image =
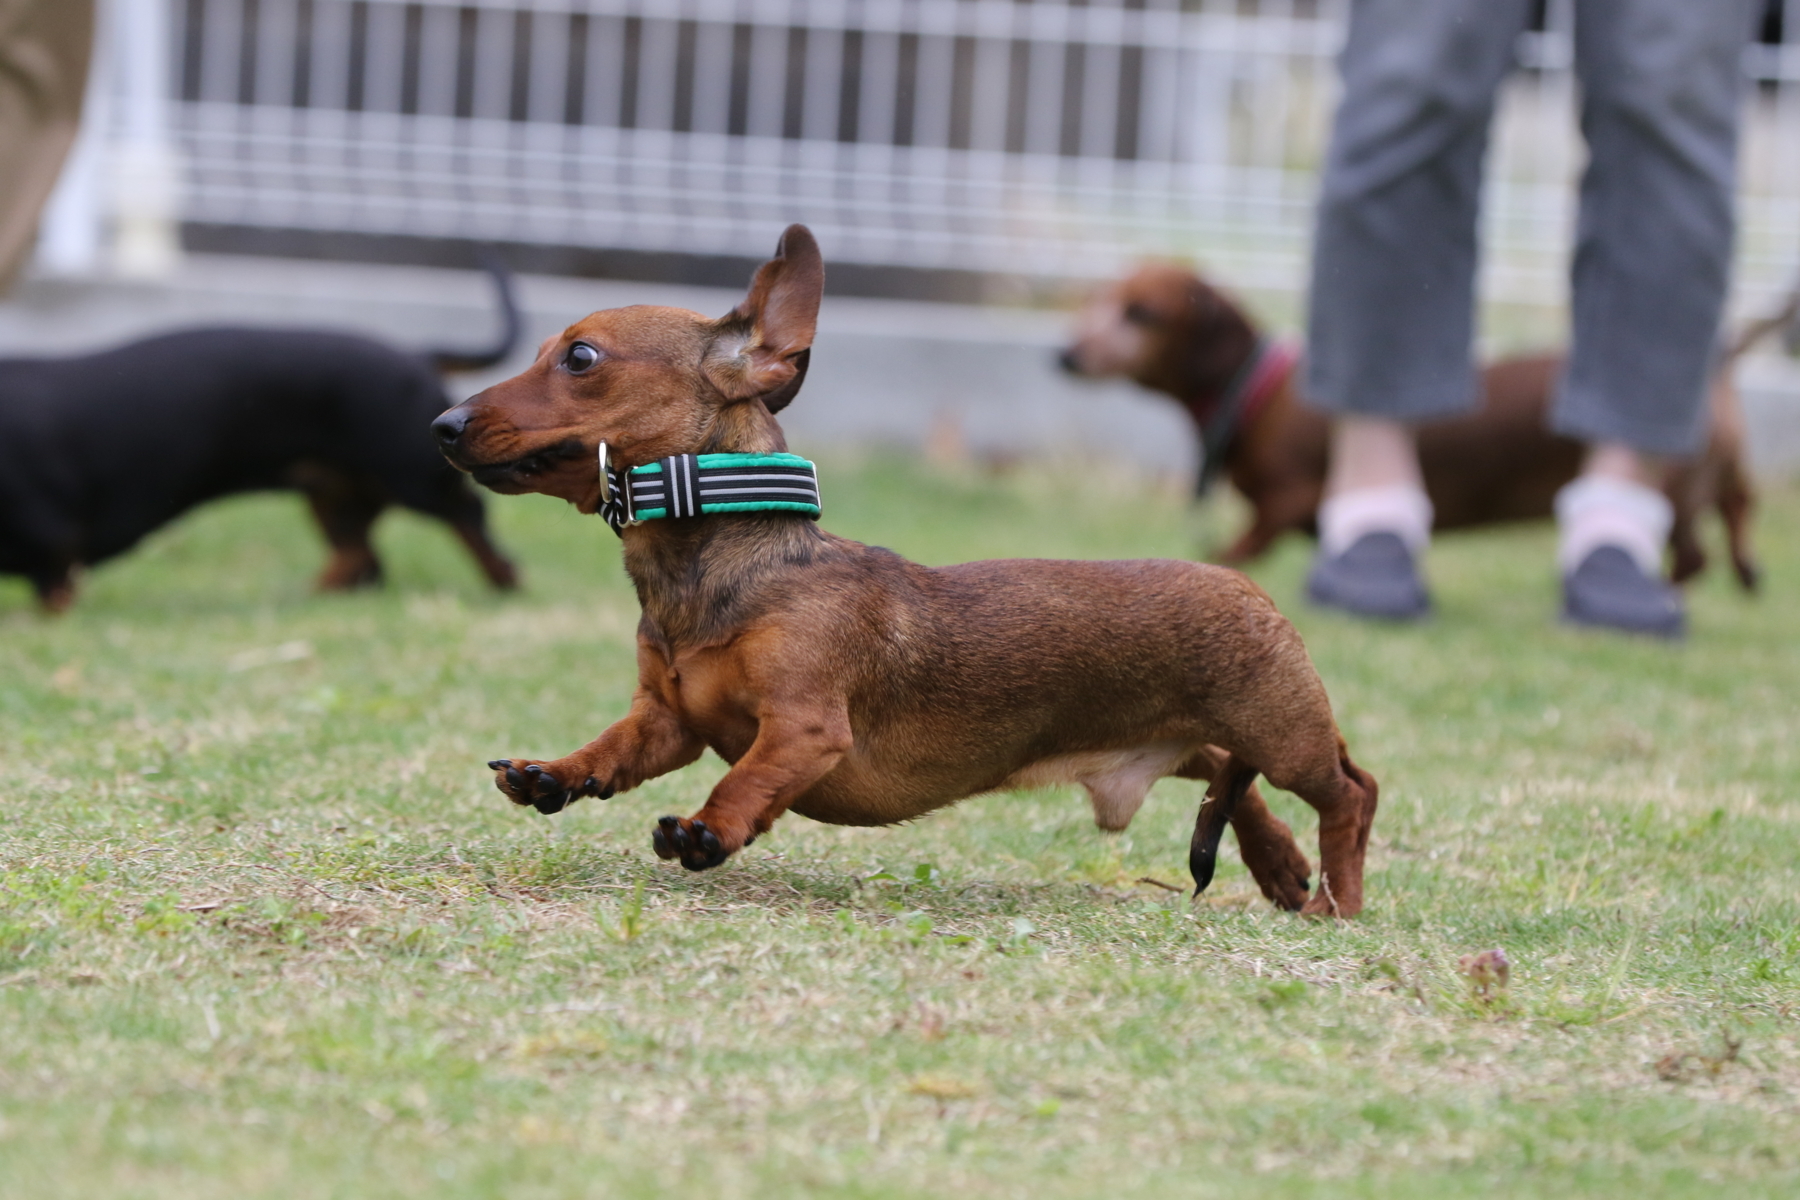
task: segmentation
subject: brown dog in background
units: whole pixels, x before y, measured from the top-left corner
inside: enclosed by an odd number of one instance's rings
[[[1174,398],[1189,412],[1204,436],[1202,490],[1215,473],[1224,472],[1254,510],[1251,525],[1229,546],[1212,557],[1232,566],[1257,558],[1283,533],[1295,529],[1313,535],[1328,464],[1329,417],[1305,405],[1292,356],[1262,358],[1270,346],[1238,304],[1182,266],[1150,263],[1090,298],[1078,318],[1075,341],[1061,354],[1065,370],[1087,377],[1124,377]],[[1552,516],[1555,493],[1577,475],[1583,453],[1582,443],[1549,432],[1545,415],[1563,362],[1557,355],[1501,359],[1482,370],[1480,406],[1466,415],[1424,423],[1417,428],[1420,464],[1438,531]],[[1676,512],[1670,536],[1672,581],[1684,583],[1707,565],[1695,528],[1699,514],[1714,506],[1723,519],[1736,576],[1745,589],[1754,590],[1760,573],[1747,542],[1753,496],[1743,461],[1743,423],[1728,367],[1750,344],[1782,323],[1778,319],[1753,325],[1724,356],[1710,400],[1712,428],[1703,454],[1671,470],[1664,489]]]
[[[641,598],[637,688],[628,714],[586,746],[558,760],[495,760],[496,784],[513,802],[553,813],[580,796],[608,797],[693,762],[709,746],[732,766],[693,818],[662,817],[652,839],[657,854],[694,870],[716,867],[790,811],[833,824],[882,825],[909,820],[978,793],[1072,781],[1085,786],[1101,829],[1125,829],[1156,779],[1169,775],[1210,780],[1189,853],[1198,889],[1210,883],[1222,827],[1230,821],[1255,882],[1281,908],[1350,917],[1363,906],[1363,861],[1377,802],[1377,782],[1349,759],[1324,690],[1296,632],[1255,585],[1232,570],[1167,560],[1125,562],[989,561],[935,569],[827,533],[799,513],[725,513],[624,525],[624,562]],[[554,494],[593,514],[607,499],[595,458],[602,444],[619,470],[689,453],[780,453],[786,443],[775,417],[797,390],[814,334],[824,275],[817,243],[803,226],[790,227],[739,307],[719,321],[676,308],[638,306],[597,312],[545,342],[533,367],[443,415],[434,425],[451,461],[497,492]],[[1320,885],[1310,897],[1307,859],[1252,785],[1259,772],[1320,813]]]

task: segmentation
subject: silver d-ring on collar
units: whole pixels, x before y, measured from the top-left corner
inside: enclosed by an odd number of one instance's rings
[[[610,526],[617,532],[639,523],[635,516],[629,471],[619,472],[616,477],[610,459],[610,446],[603,440],[598,443],[596,456],[600,485],[601,504],[599,511]]]

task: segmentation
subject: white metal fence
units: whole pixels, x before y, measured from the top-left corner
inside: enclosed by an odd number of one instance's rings
[[[368,0],[113,0],[114,6],[168,3],[171,118],[181,165],[180,215],[188,221],[758,256],[787,221],[807,221],[839,261],[1097,277],[1142,254],[1194,254],[1243,285],[1296,288],[1302,281],[1312,199],[1333,97],[1343,0]],[[1526,36],[1495,139],[1487,221],[1489,295],[1541,301],[1559,295],[1581,149],[1573,125],[1566,0],[1551,0],[1547,29]],[[1786,0],[1788,44],[1753,48],[1740,281],[1752,294],[1784,283],[1800,258],[1800,0]]]

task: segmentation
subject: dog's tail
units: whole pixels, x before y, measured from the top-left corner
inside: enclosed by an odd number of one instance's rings
[[[1197,817],[1195,832],[1191,841],[1189,866],[1196,885],[1194,895],[1199,896],[1209,886],[1215,871],[1218,847],[1223,833],[1238,802],[1243,798],[1259,772],[1232,753],[1214,777]]]
[[[1749,322],[1725,348],[1724,365],[1729,365],[1764,338],[1772,334],[1780,334],[1784,349],[1789,355],[1800,356],[1800,282],[1796,284],[1780,308],[1762,317]]]
[[[504,360],[516,347],[522,332],[522,316],[517,301],[514,278],[510,270],[496,251],[482,247],[476,252],[480,263],[491,279],[500,311],[502,331],[496,343],[486,349],[471,350],[436,348],[427,351],[428,357],[438,372],[474,371],[493,366]]]

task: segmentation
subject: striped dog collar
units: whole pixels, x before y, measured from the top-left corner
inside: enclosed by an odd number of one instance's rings
[[[598,455],[605,493],[599,513],[616,532],[643,521],[727,513],[768,512],[794,512],[817,518],[822,513],[815,464],[793,454],[683,454],[621,471],[607,462],[607,448],[603,442]]]
[[[1196,489],[1196,494],[1204,497],[1215,477],[1222,471],[1232,444],[1241,428],[1288,377],[1300,360],[1300,349],[1291,342],[1274,340],[1260,336],[1251,353],[1215,401],[1203,427],[1201,436],[1203,459]]]

